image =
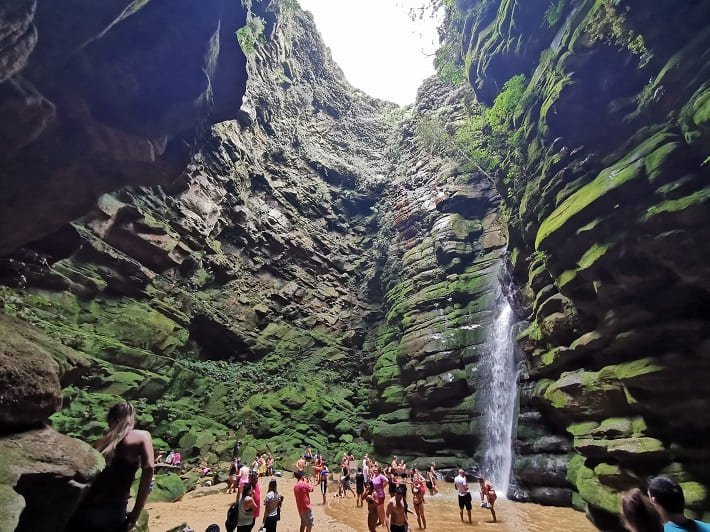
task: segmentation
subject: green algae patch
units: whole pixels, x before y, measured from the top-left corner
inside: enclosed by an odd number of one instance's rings
[[[159,474],[154,476],[155,480],[153,489],[150,494],[149,501],[154,502],[174,502],[181,499],[185,492],[185,488],[183,482],[177,474],[172,473],[165,475]],[[139,474],[136,481],[139,482]]]
[[[581,436],[585,436],[590,434],[599,426],[598,422],[591,421],[585,422],[574,423],[570,425],[566,428],[566,431],[575,437]]]
[[[535,248],[539,249],[545,240],[560,229],[572,219],[585,211],[594,207],[599,201],[613,193],[617,193],[623,187],[639,180],[645,176],[644,158],[661,145],[676,139],[674,135],[666,133],[659,133],[644,142],[623,159],[612,166],[604,170],[592,181],[575,192],[553,211],[541,224],[536,237]]]
[[[649,220],[656,216],[667,214],[679,213],[696,206],[705,208],[710,199],[710,188],[704,188],[686,196],[676,199],[668,200],[648,208],[644,216],[644,220]]]
[[[587,504],[606,511],[612,514],[617,514],[620,508],[621,496],[618,492],[609,488],[601,483],[593,470],[589,468],[583,463],[576,465],[574,475],[568,477],[576,487],[580,495]]]

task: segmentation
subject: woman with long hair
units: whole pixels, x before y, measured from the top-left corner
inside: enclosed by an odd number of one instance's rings
[[[66,532],[93,532],[99,530],[103,532],[124,532],[132,529],[138,519],[150,492],[154,466],[154,454],[150,432],[135,429],[135,409],[130,403],[122,402],[113,406],[109,411],[107,417],[109,431],[96,443],[96,448],[106,459],[106,467],[99,475],[69,523]],[[132,511],[127,514],[127,503],[130,496],[130,488],[139,467],[142,471],[136,501]]]
[[[367,515],[369,532],[375,532],[379,522],[378,509],[379,503],[375,491],[375,487],[372,481],[367,481],[366,488],[363,498],[367,504],[368,513]]]
[[[252,496],[252,484],[247,484],[242,488],[241,497],[238,502],[238,509],[237,532],[251,532],[255,522],[255,516],[256,504]]]
[[[662,532],[664,528],[659,514],[646,495],[640,489],[636,488],[628,492],[622,497],[621,506],[623,522],[627,530],[634,532]]]
[[[270,480],[268,487],[268,492],[265,498],[263,528],[268,532],[276,532],[278,520],[280,519],[280,510],[284,497],[277,492],[277,480]]]

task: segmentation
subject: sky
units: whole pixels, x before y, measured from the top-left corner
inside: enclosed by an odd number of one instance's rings
[[[409,8],[424,5],[424,0],[309,0],[298,0],[302,8],[312,13],[318,28],[335,61],[342,69],[349,82],[371,96],[405,105],[414,102],[417,90],[423,80],[434,73],[433,62],[433,53],[438,46],[437,21],[426,15],[421,21],[413,22],[409,16]]]

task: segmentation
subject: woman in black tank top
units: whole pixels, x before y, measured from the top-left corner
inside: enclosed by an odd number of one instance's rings
[[[111,408],[108,415],[109,432],[97,442],[97,449],[104,455],[107,464],[88,491],[79,508],[72,518],[65,532],[124,532],[135,524],[148,496],[153,475],[154,459],[151,436],[148,432],[134,429],[135,419],[135,411],[130,403],[120,403]],[[142,470],[141,479],[135,505],[131,512],[127,514],[127,502],[130,496],[130,488],[139,466]]]

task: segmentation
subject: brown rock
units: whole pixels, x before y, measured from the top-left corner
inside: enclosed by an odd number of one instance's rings
[[[103,458],[86,443],[60,434],[49,427],[0,438],[0,530],[9,530],[39,532],[62,530],[80,501],[81,494],[102,469],[104,464]]]
[[[83,358],[71,350],[62,346],[31,325],[9,316],[0,313],[0,429],[9,429],[42,425],[50,415],[61,408],[62,398],[60,383],[60,373],[72,366],[83,362]]]

